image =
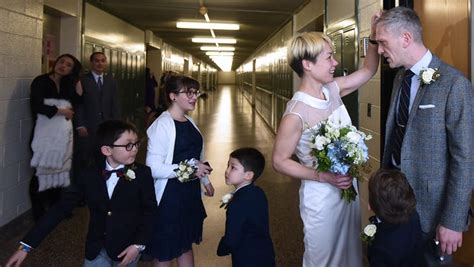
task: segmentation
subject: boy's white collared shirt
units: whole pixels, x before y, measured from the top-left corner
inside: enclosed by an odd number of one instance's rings
[[[119,178],[115,172],[113,172],[110,176],[109,180],[108,178],[106,182],[106,183],[109,199],[111,199],[112,195],[116,185],[117,185]],[[117,168],[112,168],[106,160],[106,168],[104,168],[108,171],[115,170],[122,168],[124,168],[124,165],[122,164],[116,167]]]
[[[234,194],[239,190],[242,188],[247,186],[251,184],[252,183],[247,183],[249,184],[245,184],[235,189],[233,193]]]

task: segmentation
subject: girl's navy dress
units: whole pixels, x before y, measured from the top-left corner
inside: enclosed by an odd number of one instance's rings
[[[191,249],[193,243],[199,244],[202,240],[203,222],[206,214],[201,197],[201,187],[199,179],[184,183],[181,183],[178,179],[174,178],[168,180],[158,210],[154,225],[154,233],[147,247],[146,253],[160,261],[168,261],[178,257]],[[193,158],[200,159],[203,142],[202,136],[190,121],[181,122],[175,120],[176,136],[173,159],[173,164],[178,164],[180,161]]]

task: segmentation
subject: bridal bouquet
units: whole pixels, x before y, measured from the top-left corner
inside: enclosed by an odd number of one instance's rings
[[[347,175],[359,179],[361,178],[361,169],[367,165],[368,157],[368,149],[365,141],[373,138],[358,130],[353,125],[342,125],[339,121],[327,120],[320,123],[320,128],[314,130],[311,137],[311,154],[316,160],[314,164],[319,172],[331,172],[337,174]],[[355,200],[357,193],[352,185],[349,189],[343,189],[340,197],[348,202]]]
[[[182,161],[178,164],[178,168],[174,169],[174,171],[176,174],[179,181],[183,183],[191,181],[197,179],[195,175],[195,171],[197,170],[197,160],[193,158],[188,160],[184,160]]]

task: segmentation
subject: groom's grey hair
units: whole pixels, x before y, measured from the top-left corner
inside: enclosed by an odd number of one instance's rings
[[[411,32],[415,42],[422,43],[422,28],[420,20],[418,16],[414,10],[409,8],[399,6],[383,12],[380,18],[378,19],[377,24],[378,25],[385,27],[385,30],[393,34],[400,34],[404,31]]]

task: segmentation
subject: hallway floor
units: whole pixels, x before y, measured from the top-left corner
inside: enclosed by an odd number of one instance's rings
[[[299,216],[298,197],[299,181],[288,178],[278,174],[271,168],[271,157],[274,139],[273,133],[251,107],[247,100],[232,86],[220,86],[216,91],[210,92],[206,100],[201,100],[192,115],[199,126],[205,140],[205,148],[206,158],[210,163],[214,170],[210,177],[216,190],[213,198],[204,197],[204,202],[208,216],[204,222],[203,243],[194,247],[195,262],[197,267],[212,267],[231,266],[230,257],[216,257],[217,245],[224,231],[225,223],[225,210],[219,208],[221,197],[234,189],[224,184],[224,175],[229,153],[234,149],[245,146],[249,146],[257,148],[265,155],[267,162],[264,173],[257,183],[266,193],[269,203],[271,233],[275,248],[277,266],[301,266],[301,261],[304,249],[303,242],[302,222]],[[87,230],[88,214],[86,208],[76,208],[74,212],[74,216],[60,224],[26,260],[22,266],[82,266],[85,235]],[[4,264],[11,253],[17,248],[19,240],[32,225],[32,221],[28,214],[3,227],[0,233],[0,266]],[[473,266],[472,254],[474,246],[474,237],[472,231],[466,237],[465,245],[458,257],[459,262],[470,263],[464,266]],[[146,146],[142,146],[139,161],[143,162]],[[140,263],[139,266],[151,266],[151,263]]]

